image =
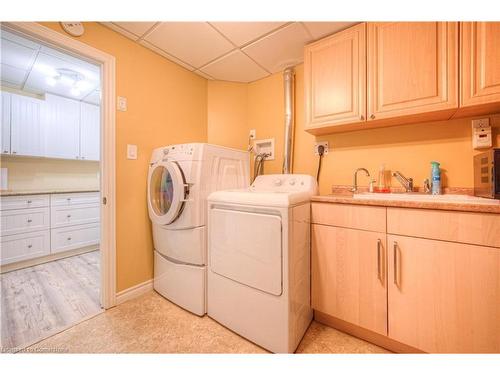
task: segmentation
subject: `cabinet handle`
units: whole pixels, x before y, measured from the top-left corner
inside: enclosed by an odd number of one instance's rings
[[[370,119],[375,119],[375,115],[373,113],[370,117]]]
[[[72,216],[69,214],[68,213],[67,218],[70,218]]]
[[[71,201],[71,198],[67,198],[67,201]]]
[[[12,151],[12,154],[17,154],[17,151]]]
[[[360,118],[361,122],[362,121],[365,119],[363,115],[361,115]]]
[[[30,200],[28,200],[27,203],[30,204],[33,202]]]
[[[8,153],[8,150],[4,150],[3,153]]]
[[[393,282],[397,287],[398,285],[398,275],[397,271],[398,265],[397,253],[398,249],[398,245],[396,241],[395,241],[393,245],[393,271],[394,273],[393,278]]]
[[[77,159],[79,159],[79,156],[74,157]]]
[[[30,223],[32,222],[32,219],[27,219],[27,222]]]
[[[69,237],[67,239],[68,241],[72,241],[70,240],[73,238]]]
[[[82,160],[86,158],[84,157],[83,155],[81,158]]]
[[[379,280],[382,281],[381,266],[381,244],[382,244],[380,239],[378,239],[377,242],[377,275]]]
[[[26,247],[31,248],[32,248],[32,244],[30,244]]]

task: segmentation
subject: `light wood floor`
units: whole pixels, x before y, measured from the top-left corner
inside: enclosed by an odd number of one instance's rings
[[[0,347],[5,349],[21,347],[60,331],[84,319],[101,311],[99,297],[100,275],[100,259],[99,250],[7,273],[0,275],[1,289],[0,295],[1,309],[1,336]]]

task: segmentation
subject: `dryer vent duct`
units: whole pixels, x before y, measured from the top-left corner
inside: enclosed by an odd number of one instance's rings
[[[295,102],[294,97],[295,75],[295,71],[293,67],[289,67],[283,71],[284,84],[285,116],[285,132],[284,155],[284,161],[282,170],[283,174],[288,174],[292,173],[293,136],[294,130]]]

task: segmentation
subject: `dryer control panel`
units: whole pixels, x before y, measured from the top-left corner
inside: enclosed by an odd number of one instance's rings
[[[271,191],[287,193],[288,192],[300,192],[298,191],[311,192],[313,195],[317,193],[317,182],[312,176],[303,174],[274,174],[270,175],[262,175],[257,177],[251,187],[251,191]]]

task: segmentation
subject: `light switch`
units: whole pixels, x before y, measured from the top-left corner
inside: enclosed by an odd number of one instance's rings
[[[118,96],[117,99],[117,109],[120,111],[127,111],[127,98]]]
[[[137,158],[137,145],[135,145],[127,144],[127,159],[134,160],[138,159]]]

